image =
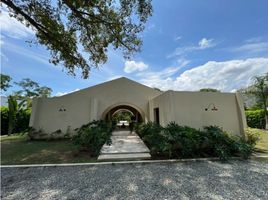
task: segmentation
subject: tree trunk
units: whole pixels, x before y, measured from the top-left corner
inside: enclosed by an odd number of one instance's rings
[[[265,120],[266,124],[265,125],[265,129],[268,130],[268,117],[267,104],[266,105],[267,99],[267,95],[264,94],[264,91],[262,94],[263,108],[264,106]]]
[[[268,115],[266,111],[265,118],[265,130],[268,130]]]
[[[8,128],[8,135],[11,135],[13,133],[15,125],[16,116],[17,108],[17,104],[16,99],[13,98],[15,97],[9,96],[8,101],[9,113]]]

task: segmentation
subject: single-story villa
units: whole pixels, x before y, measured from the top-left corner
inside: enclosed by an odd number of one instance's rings
[[[163,126],[167,125],[169,122],[174,121],[180,125],[186,125],[194,128],[201,129],[205,126],[216,125],[233,134],[237,135],[244,136],[244,129],[246,126],[246,121],[242,97],[237,93],[209,92],[167,91],[162,92],[123,77],[58,97],[46,98],[37,98],[33,100],[31,117],[29,126],[35,130],[49,135],[56,132],[64,133],[74,133],[74,130],[93,120],[103,120],[110,121],[112,115],[120,110],[127,110],[135,115],[137,121],[142,122],[153,121]]]

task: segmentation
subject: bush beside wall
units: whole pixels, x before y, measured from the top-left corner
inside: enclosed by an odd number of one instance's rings
[[[15,126],[14,132],[16,133],[23,132],[27,131],[29,127],[29,123],[31,112],[31,110],[19,110],[16,115]],[[9,117],[8,119],[9,111],[7,107],[1,107],[1,135],[4,135],[8,133],[8,123]]]
[[[136,125],[135,130],[140,136],[149,148],[151,154],[153,158],[158,159],[186,158],[205,157],[218,157],[222,160],[227,160],[231,156],[240,156],[244,158],[248,158],[251,154],[254,147],[254,143],[246,141],[242,138],[235,136],[229,134],[225,132],[218,127],[214,126],[205,127],[205,131],[198,130],[190,127],[184,126],[180,126],[174,122],[170,122],[166,127],[161,127],[160,125],[150,122],[146,124]]]
[[[77,145],[83,150],[88,150],[92,157],[97,156],[98,156],[102,147],[105,143],[111,144],[111,140],[112,128],[109,126],[103,121],[93,121],[89,123],[76,130],[77,134],[71,139],[75,142],[73,143]]]
[[[265,115],[264,110],[249,110],[244,113],[246,113],[247,125],[252,128],[256,128],[263,129],[265,128]]]
[[[8,108],[6,107],[1,107],[1,135],[7,134],[8,132],[8,113],[9,115]]]
[[[15,131],[18,133],[27,131],[29,127],[29,123],[31,114],[31,110],[27,110],[29,109],[25,110],[21,110],[17,112],[16,116],[16,120]]]

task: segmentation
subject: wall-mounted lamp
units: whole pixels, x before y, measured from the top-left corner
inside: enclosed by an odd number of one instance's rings
[[[65,112],[67,110],[63,107],[62,106],[59,110],[59,112]]]
[[[205,107],[205,111],[209,111],[210,107],[211,109],[211,111],[218,111],[218,109],[215,105],[214,103],[210,103],[206,109]]]

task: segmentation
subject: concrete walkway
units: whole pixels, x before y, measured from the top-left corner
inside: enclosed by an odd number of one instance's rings
[[[102,161],[113,160],[137,160],[150,159],[151,157],[152,156],[148,153],[150,152],[148,148],[136,133],[130,133],[130,131],[124,130],[118,130],[113,132],[111,137],[112,143],[110,146],[106,144],[102,147],[100,157],[99,155],[98,160]]]

